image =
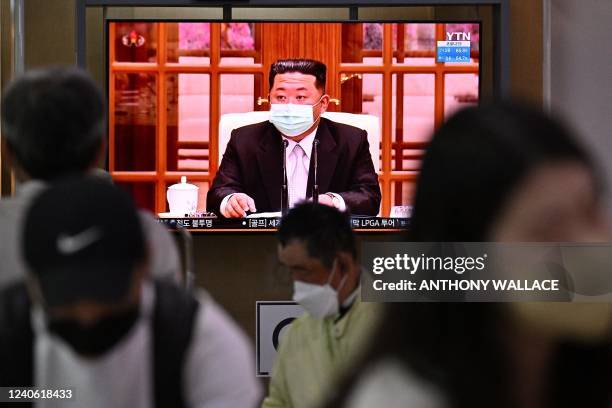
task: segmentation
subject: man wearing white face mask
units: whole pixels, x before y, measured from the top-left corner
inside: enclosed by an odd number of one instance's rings
[[[270,117],[267,121],[235,129],[228,144],[220,166],[207,197],[207,209],[228,218],[244,217],[248,212],[275,212],[281,210],[281,205],[291,207],[301,201],[310,199],[313,195],[315,148],[317,153],[317,182],[319,189],[318,202],[360,215],[376,215],[379,210],[381,195],[377,176],[372,163],[366,132],[358,128],[334,122],[320,116],[326,111],[330,97],[325,93],[326,67],[319,61],[300,59],[278,60],[271,66],[269,78],[270,88]],[[281,203],[283,179],[283,144],[286,144],[285,156],[288,191],[287,202]]]
[[[306,313],[293,322],[281,340],[270,383],[269,393],[261,408],[285,407],[302,408],[315,407],[332,391],[340,373],[356,358],[367,343],[377,323],[381,305],[374,303],[361,303],[360,298],[360,280],[361,268],[357,260],[355,238],[346,215],[327,206],[304,203],[296,206],[283,218],[279,232],[278,254],[280,263],[288,270],[294,281],[294,299],[306,309]]]

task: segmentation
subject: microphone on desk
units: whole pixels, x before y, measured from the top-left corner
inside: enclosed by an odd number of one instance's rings
[[[319,200],[318,198],[319,194],[318,177],[317,178],[318,166],[318,150],[319,140],[315,139],[313,142],[313,158],[314,162],[313,167],[314,170],[313,175],[313,183],[312,198],[314,205],[318,204]]]
[[[283,216],[287,214],[288,210],[288,186],[287,171],[286,152],[289,142],[285,139],[283,139],[283,151],[282,155],[283,171],[283,179],[281,195],[281,213]]]

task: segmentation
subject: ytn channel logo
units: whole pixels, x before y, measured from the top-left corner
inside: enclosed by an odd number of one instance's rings
[[[436,62],[441,63],[468,63],[472,60],[470,59],[471,43],[471,33],[467,32],[446,32],[446,41],[437,41],[436,56]]]
[[[446,35],[446,40],[449,41],[471,41],[471,33],[469,32],[447,32]]]

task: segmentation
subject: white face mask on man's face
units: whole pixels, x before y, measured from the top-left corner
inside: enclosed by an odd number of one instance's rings
[[[343,278],[337,290],[332,287],[330,283],[336,270],[337,263],[335,260],[328,282],[324,285],[320,285],[308,283],[297,280],[294,281],[294,289],[293,300],[301,305],[313,317],[320,319],[339,313],[339,309],[338,292],[343,286],[347,276]]]
[[[299,104],[271,104],[269,120],[277,129],[279,132],[288,137],[295,137],[305,132],[314,124],[315,120],[313,111],[314,107],[320,103],[323,97],[323,95],[315,105]]]

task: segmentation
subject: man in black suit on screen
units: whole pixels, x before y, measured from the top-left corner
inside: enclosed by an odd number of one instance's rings
[[[275,212],[281,210],[283,175],[283,144],[286,145],[287,198],[284,205],[292,207],[299,202],[311,198],[313,193],[315,156],[317,159],[318,202],[359,215],[378,215],[381,198],[377,175],[373,166],[366,132],[358,128],[321,118],[329,103],[329,97],[325,92],[326,66],[319,61],[300,59],[289,59],[276,61],[270,68],[270,120],[236,129],[232,133],[220,166],[207,197],[207,209],[227,218],[243,217],[249,212]]]

